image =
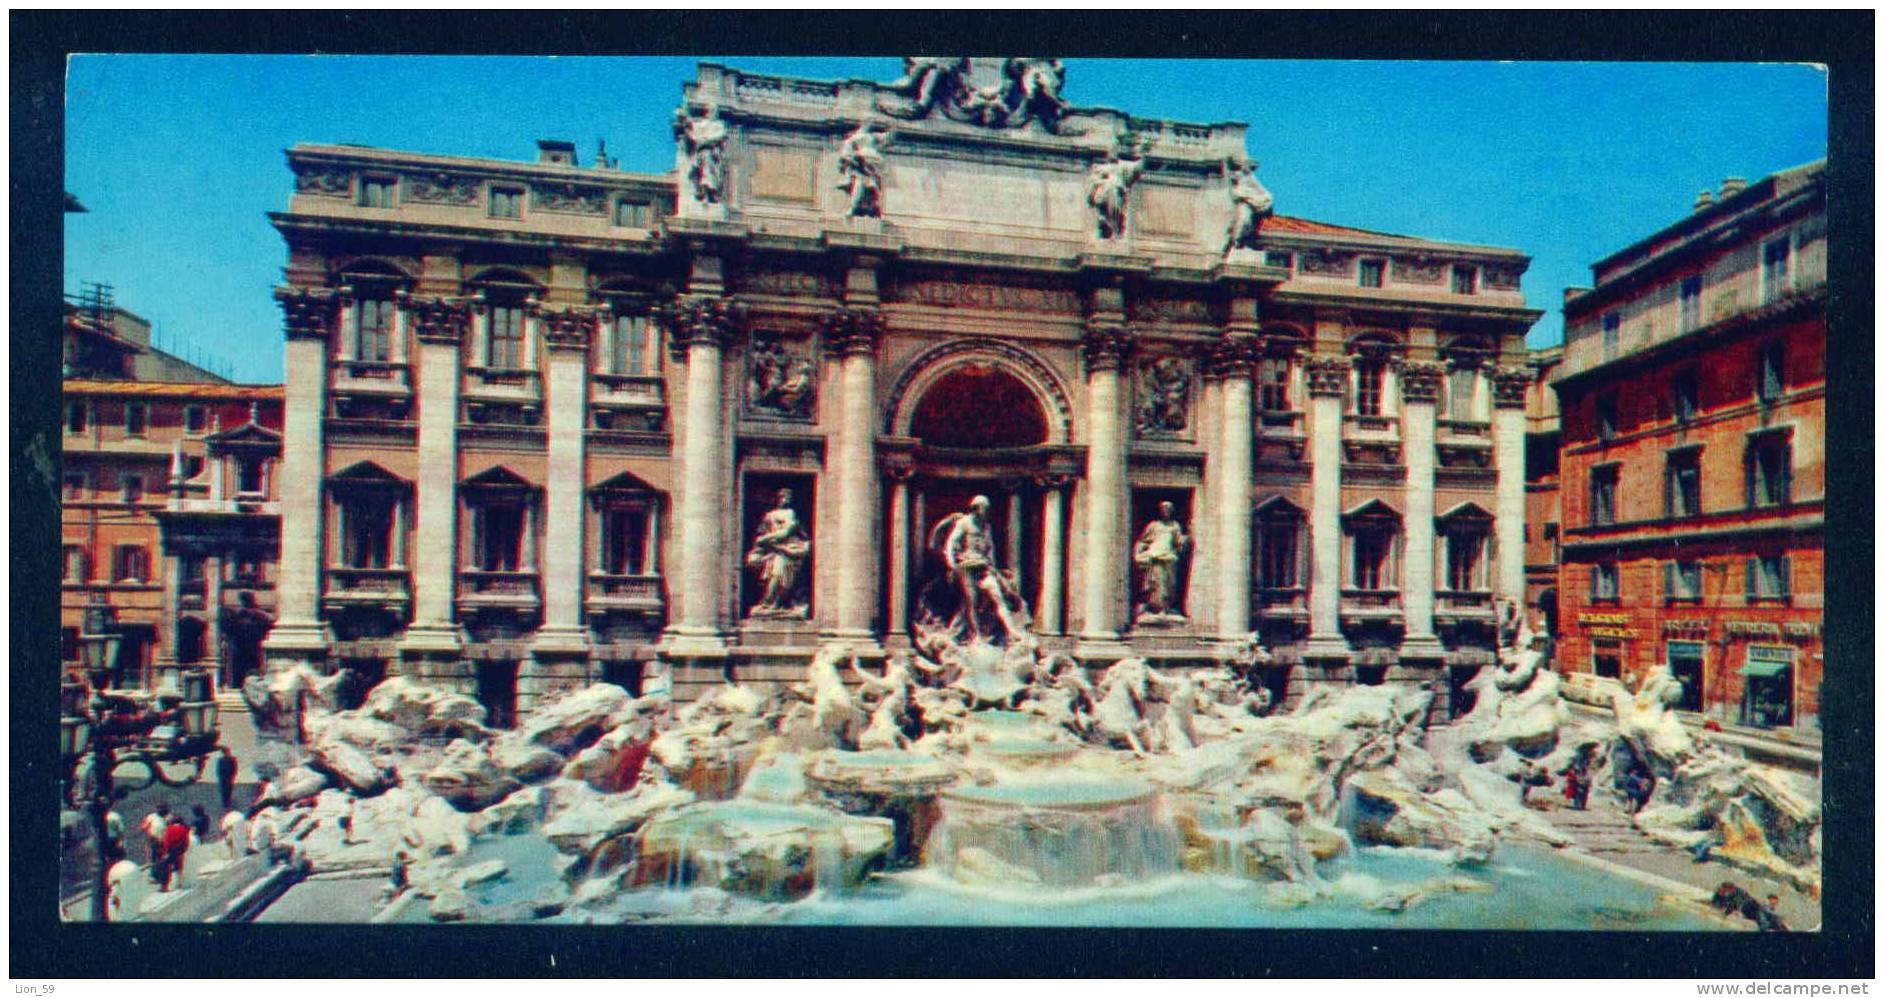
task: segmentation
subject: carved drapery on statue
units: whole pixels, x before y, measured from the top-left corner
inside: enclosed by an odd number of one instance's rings
[[[746,567],[757,575],[760,596],[748,614],[756,618],[804,618],[808,612],[808,605],[801,582],[804,566],[811,554],[812,542],[792,506],[793,494],[789,489],[781,489],[775,495],[773,508],[764,515],[745,558]]]
[[[882,216],[882,190],[885,177],[884,150],[894,135],[881,124],[866,122],[844,139],[838,150],[839,189],[845,192],[848,198],[846,214],[851,217],[878,218]]]
[[[1140,437],[1170,437],[1182,434],[1189,427],[1189,406],[1192,380],[1188,364],[1181,357],[1165,356],[1144,361],[1139,368],[1135,429]]]
[[[882,113],[917,121],[937,112],[952,121],[996,129],[1019,128],[1037,120],[1049,134],[1075,134],[1063,127],[1063,120],[1072,108],[1060,95],[1065,83],[1065,68],[1059,59],[1009,58],[1002,63],[1002,79],[993,86],[976,87],[970,82],[971,60],[965,57],[904,57],[905,76],[885,87],[902,99],[877,104]]]
[[[1182,523],[1177,520],[1175,504],[1165,501],[1158,504],[1158,516],[1145,525],[1139,533],[1133,548],[1132,563],[1137,572],[1139,599],[1134,620],[1142,626],[1183,620],[1183,612],[1179,605],[1181,590],[1181,568],[1189,553],[1191,540]]]
[[[799,419],[810,418],[816,400],[817,378],[815,361],[805,350],[788,345],[778,338],[756,336],[748,355],[747,399],[749,407],[757,413]]]
[[[975,496],[967,511],[944,516],[931,531],[926,543],[927,563],[918,595],[918,612],[913,631],[918,650],[934,660],[943,646],[981,643],[1003,645],[1029,640],[1030,620],[1013,566],[1004,569],[998,564],[997,546],[987,515],[990,504],[986,496]]]
[[[1087,187],[1088,204],[1093,210],[1097,238],[1103,240],[1120,239],[1126,232],[1130,191],[1141,175],[1145,166],[1143,141],[1137,141],[1122,147],[1105,160],[1096,163],[1090,168]]]
[[[716,105],[708,104],[701,116],[690,115],[684,107],[677,114],[672,128],[686,160],[683,176],[690,186],[694,200],[706,206],[723,202],[726,188],[725,142],[728,136],[727,126],[719,117]]]
[[[1234,211],[1225,250],[1226,255],[1241,249],[1255,251],[1262,222],[1273,213],[1274,198],[1255,177],[1258,164],[1252,160],[1225,160],[1224,173],[1229,182]]]

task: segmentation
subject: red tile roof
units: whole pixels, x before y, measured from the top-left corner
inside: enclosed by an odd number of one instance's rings
[[[1268,232],[1333,235],[1386,236],[1397,238],[1415,238],[1395,234],[1336,225],[1307,219],[1281,215],[1273,215],[1263,222],[1262,229]]]
[[[185,383],[76,379],[68,379],[63,382],[63,389],[66,395],[106,395],[239,400],[280,400],[283,396],[283,385],[237,385],[202,383]]]

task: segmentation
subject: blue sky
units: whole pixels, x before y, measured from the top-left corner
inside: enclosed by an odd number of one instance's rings
[[[1282,213],[1364,228],[1520,249],[1535,258],[1523,284],[1530,305],[1547,311],[1530,336],[1534,346],[1561,340],[1561,289],[1589,282],[1589,263],[1684,215],[1697,192],[1732,174],[1752,179],[1826,155],[1827,93],[1820,70],[1794,65],[1068,59],[1066,95],[1073,103],[1193,121],[1243,120],[1250,124],[1248,145]],[[73,292],[82,280],[113,283],[119,303],[153,321],[163,336],[219,358],[243,381],[281,378],[280,320],[269,291],[280,279],[286,249],[264,213],[285,208],[292,182],[281,151],[298,142],[343,142],[438,153],[530,160],[537,138],[569,138],[587,162],[601,138],[626,170],[660,172],[673,164],[669,120],[696,58],[99,55],[73,57],[67,77],[66,187],[92,210],[66,218],[65,286]],[[744,69],[817,78],[894,79],[901,71],[897,58],[704,58]]]

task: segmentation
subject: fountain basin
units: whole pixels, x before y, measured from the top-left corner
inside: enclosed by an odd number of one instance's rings
[[[943,817],[924,851],[924,865],[958,882],[989,886],[1106,887],[1174,874],[1178,869],[1179,840],[1174,826],[1162,812],[1155,789],[1139,781],[1077,776],[1008,781],[987,786],[955,786],[941,794]]]
[[[832,751],[816,754],[805,768],[804,779],[829,805],[849,814],[888,818],[894,826],[895,842],[886,865],[899,868],[914,865],[939,818],[937,795],[960,778],[957,772],[932,756],[914,752],[881,750],[861,752]]]
[[[700,885],[770,900],[796,900],[820,890],[854,887],[885,860],[894,843],[894,825],[886,818],[852,816],[823,808],[745,800],[699,803],[678,808],[648,822],[640,834],[633,884],[681,888]]]

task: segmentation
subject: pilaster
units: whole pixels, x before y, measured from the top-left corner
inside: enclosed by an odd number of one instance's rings
[[[1306,359],[1304,367],[1310,401],[1311,580],[1310,587],[1310,632],[1304,654],[1309,659],[1345,661],[1351,652],[1339,624],[1341,576],[1341,542],[1340,477],[1342,458],[1342,409],[1351,363],[1343,356],[1314,355]]]
[[[1525,395],[1531,380],[1529,372],[1521,367],[1500,367],[1492,375],[1494,413],[1493,430],[1497,476],[1494,528],[1497,544],[1495,593],[1523,607],[1525,599],[1524,548],[1523,544],[1525,443],[1524,420]]]
[[[1403,451],[1406,468],[1406,533],[1403,605],[1406,615],[1406,633],[1399,656],[1403,659],[1430,659],[1443,657],[1444,649],[1433,628],[1435,596],[1435,524],[1434,513],[1436,407],[1444,368],[1434,363],[1408,362],[1400,365],[1398,372],[1403,404]]]
[[[589,337],[596,324],[592,308],[568,308],[543,313],[546,376],[544,380],[547,439],[547,468],[544,515],[545,533],[541,562],[544,617],[533,644],[536,653],[555,655],[582,654],[588,647],[581,623],[581,603],[585,587],[584,570],[584,463]]]
[[[402,652],[418,655],[453,655],[462,646],[454,620],[453,603],[458,576],[457,553],[457,432],[462,343],[474,313],[467,299],[407,296],[403,300],[413,323],[418,349],[418,470],[415,501],[416,519],[412,569],[414,618],[401,645]]]
[[[1224,340],[1214,351],[1209,361],[1219,383],[1220,429],[1216,449],[1209,459],[1218,466],[1215,485],[1218,491],[1215,538],[1217,610],[1216,634],[1225,643],[1241,643],[1250,634],[1251,495],[1253,463],[1253,418],[1252,377],[1254,365],[1254,340],[1245,334]]]
[[[1085,497],[1084,621],[1080,637],[1082,653],[1097,656],[1123,653],[1125,647],[1119,642],[1121,623],[1121,594],[1127,569],[1124,555],[1126,456],[1122,419],[1121,370],[1132,343],[1121,314],[1107,309],[1090,318],[1083,344],[1088,377],[1089,441],[1084,489]]]
[[[326,406],[329,340],[336,320],[337,296],[331,290],[285,287],[276,290],[276,299],[283,312],[286,341],[282,458],[279,494],[281,512],[277,609],[278,619],[264,643],[265,655],[293,660],[324,657],[329,638],[318,614],[322,536],[323,429]]]
[[[878,603],[877,536],[881,519],[878,504],[878,471],[875,442],[876,351],[885,326],[882,314],[873,304],[841,306],[824,317],[824,342],[839,362],[841,420],[837,435],[834,463],[826,469],[837,485],[838,512],[845,526],[837,538],[837,591],[835,625],[830,637],[852,643],[863,655],[876,651],[873,619]],[[846,298],[871,302],[876,298],[873,272],[861,295],[847,293]],[[853,268],[852,292],[859,290],[860,279]]]
[[[724,403],[723,346],[745,325],[744,305],[718,295],[693,291],[660,310],[673,352],[687,366],[686,435],[680,454],[680,476],[684,480],[679,506],[678,611],[662,639],[666,652],[681,657],[711,657],[725,654],[721,609],[724,602],[723,572],[730,568],[723,557],[724,512],[730,500],[723,419]],[[696,281],[689,286],[721,289],[717,257],[695,258]]]

